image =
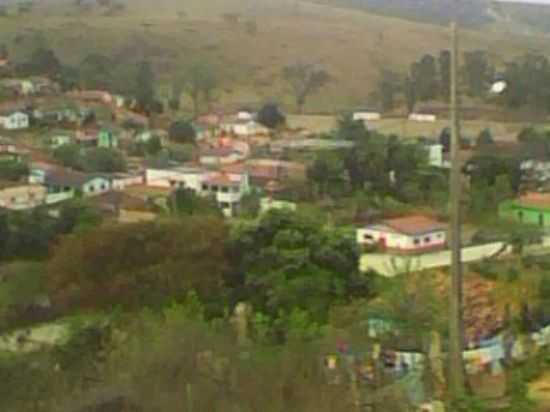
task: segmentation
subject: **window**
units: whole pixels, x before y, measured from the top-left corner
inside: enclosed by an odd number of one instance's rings
[[[224,186],[223,185],[220,189],[221,192],[223,193],[227,193],[229,192],[229,188]]]
[[[207,191],[209,190],[209,186],[205,184],[202,185],[202,189],[203,191]]]
[[[235,186],[235,188],[234,186],[232,190],[233,192],[234,193],[238,193],[240,192],[240,188],[239,186]]]
[[[94,185],[90,185],[89,188],[89,192],[94,192],[95,190],[95,189]]]
[[[220,202],[219,204],[222,209],[225,209],[230,208],[230,204],[226,202]]]
[[[431,237],[427,236],[424,238],[424,243],[430,243],[431,241]]]
[[[420,245],[420,239],[418,238],[414,238],[414,245]]]
[[[211,190],[214,192],[218,192],[219,188],[218,186],[211,186]]]
[[[374,241],[374,237],[373,236],[369,234],[365,234],[364,236],[364,240],[370,241]]]
[[[175,181],[171,180],[170,179],[169,183],[171,187],[174,187],[176,183]]]
[[[101,190],[105,190],[106,189],[106,185],[105,184],[101,184],[100,188],[101,186]]]

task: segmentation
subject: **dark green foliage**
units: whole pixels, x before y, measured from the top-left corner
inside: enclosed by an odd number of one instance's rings
[[[178,189],[172,193],[168,201],[168,205],[171,213],[174,215],[184,216],[195,215],[208,215],[221,216],[220,210],[212,199],[206,198],[199,196],[191,189]]]
[[[286,118],[277,105],[272,103],[268,103],[263,106],[257,114],[257,118],[258,122],[271,129],[275,129],[280,126],[283,126],[286,122]]]
[[[116,150],[105,148],[94,148],[86,151],[81,163],[82,170],[86,172],[104,172],[109,173],[126,171],[126,164],[125,159],[122,153]]]
[[[483,129],[485,130],[481,131],[477,139],[477,146],[480,147],[485,147],[494,145],[494,139],[490,130],[491,129]]]
[[[378,95],[383,111],[390,111],[394,108],[396,97],[400,87],[400,80],[398,74],[385,68],[382,72],[380,77],[381,79],[378,85]]]
[[[158,109],[155,109],[154,76],[150,63],[145,61],[140,64],[136,78],[136,85],[135,85],[137,104],[141,111],[146,112],[152,112],[150,111],[158,112]]]
[[[28,176],[28,166],[24,163],[13,161],[7,161],[3,162],[0,162],[0,179],[9,181],[13,181],[13,182],[21,180],[23,177]]]
[[[323,229],[320,223],[310,217],[287,211],[271,211],[261,218],[259,223],[237,229],[232,235],[231,248],[234,263],[240,272],[244,273],[250,293],[249,299],[263,312],[274,315],[283,310],[289,314],[296,308],[306,311],[312,320],[323,321],[332,302],[345,299],[355,295],[367,296],[370,292],[368,279],[357,272],[359,252],[352,235],[348,236],[333,230]]]
[[[451,54],[449,50],[442,50],[439,55],[439,61],[440,87],[440,96],[443,100],[448,101],[450,94],[451,58]]]
[[[464,65],[462,69],[464,78],[467,86],[468,95],[475,97],[482,97],[486,96],[490,88],[490,85],[494,77],[494,68],[492,68],[488,60],[487,52],[479,50],[464,53]]]
[[[177,143],[195,143],[196,132],[193,126],[190,122],[181,120],[172,123],[169,129],[169,139]]]
[[[415,88],[415,94],[421,102],[436,98],[438,94],[438,77],[437,73],[436,60],[432,55],[425,54],[419,62],[416,62],[411,65],[410,72],[411,81]]]
[[[95,148],[83,150],[78,145],[70,144],[59,146],[55,149],[53,155],[58,160],[66,167],[86,172],[103,172],[107,173],[118,172],[122,172],[126,170],[126,164],[125,159],[122,153],[116,150],[105,148]]]
[[[53,157],[60,162],[64,167],[79,169],[81,160],[81,150],[79,146],[75,144],[66,144],[60,146],[53,151]]]

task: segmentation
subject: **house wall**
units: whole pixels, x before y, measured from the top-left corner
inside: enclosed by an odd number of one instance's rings
[[[202,182],[203,178],[203,174],[195,171],[189,171],[189,172],[174,170],[152,169],[147,169],[146,174],[145,181],[148,186],[161,187],[165,187],[167,188],[180,186],[188,188],[197,192],[201,191]]]
[[[436,115],[428,114],[423,114],[413,113],[409,116],[409,120],[420,122],[434,122],[438,119]]]
[[[131,186],[140,185],[144,183],[144,177],[140,175],[136,176],[131,176],[115,178],[111,179],[111,185],[112,189],[117,190],[123,190],[126,188]]]
[[[99,194],[104,193],[110,190],[111,186],[108,180],[104,178],[99,177],[91,180],[85,183],[82,187],[82,191],[85,196],[90,196]]]
[[[45,203],[46,195],[46,189],[41,186],[19,186],[0,190],[0,207],[12,210],[24,210],[36,207]]]
[[[355,112],[353,115],[353,120],[357,121],[361,120],[362,121],[371,121],[380,120],[381,118],[381,114],[377,112]]]
[[[2,124],[3,128],[7,130],[16,130],[25,129],[29,127],[29,118],[27,114],[21,113],[14,113],[8,116],[0,117],[0,124]]]
[[[446,244],[446,231],[436,231],[424,234],[420,236],[414,236],[398,233],[391,233],[383,230],[375,229],[365,228],[357,230],[357,243],[364,245],[369,245],[384,244],[388,250],[403,251],[414,251],[431,250],[437,248],[443,248]]]

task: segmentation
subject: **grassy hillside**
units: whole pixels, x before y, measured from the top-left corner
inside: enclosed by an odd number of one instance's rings
[[[22,61],[37,44],[46,44],[52,47],[64,61],[76,65],[88,54],[95,52],[107,55],[131,67],[145,56],[151,60],[163,87],[169,86],[188,64],[195,60],[205,60],[218,67],[223,79],[223,88],[217,97],[223,102],[246,102],[276,99],[292,106],[292,99],[279,73],[284,66],[299,61],[323,64],[333,77],[331,84],[311,99],[306,108],[310,111],[341,110],[364,102],[375,87],[381,68],[404,71],[409,63],[424,53],[436,53],[450,43],[446,27],[419,23],[293,0],[187,0],[183,2],[172,0],[132,0],[128,9],[109,18],[96,8],[84,14],[69,2],[53,7],[39,6],[29,15],[0,18],[0,39],[8,44],[14,57]],[[487,49],[500,60],[532,49],[548,52],[550,47],[542,38],[466,31],[462,40],[462,47]],[[225,13],[238,13],[243,19],[240,23],[228,23],[221,17]],[[256,20],[258,31],[255,35],[246,33],[245,22],[252,19]]]

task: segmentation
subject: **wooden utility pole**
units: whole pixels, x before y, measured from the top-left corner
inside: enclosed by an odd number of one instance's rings
[[[451,84],[450,91],[451,133],[451,158],[450,191],[451,235],[451,251],[452,255],[451,270],[451,282],[449,306],[449,393],[451,399],[461,398],[465,393],[465,382],[463,362],[464,333],[463,328],[463,279],[461,255],[461,170],[462,166],[459,158],[460,144],[460,127],[458,93],[458,34],[457,25],[455,21],[451,25],[452,48],[451,53]]]

